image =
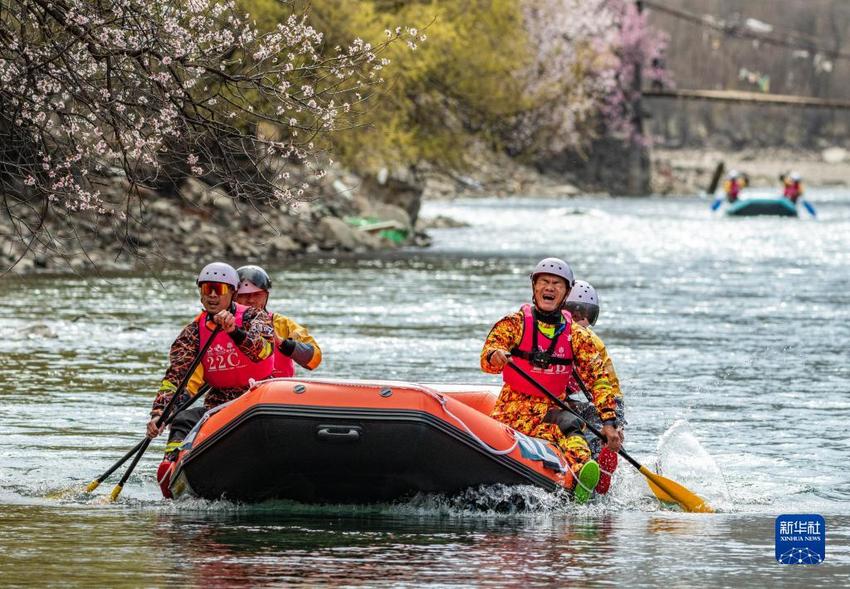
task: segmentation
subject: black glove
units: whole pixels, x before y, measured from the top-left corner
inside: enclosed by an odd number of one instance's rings
[[[282,353],[286,356],[291,356],[296,348],[296,341],[290,338],[287,338],[281,342],[279,348]]]

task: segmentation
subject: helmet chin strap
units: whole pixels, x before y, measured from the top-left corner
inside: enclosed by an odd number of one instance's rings
[[[556,325],[560,323],[562,315],[561,311],[563,308],[563,303],[552,311],[543,311],[537,304],[536,300],[533,300],[534,310],[534,315],[536,319],[545,323]]]

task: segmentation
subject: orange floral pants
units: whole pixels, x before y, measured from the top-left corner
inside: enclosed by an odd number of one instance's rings
[[[508,386],[504,386],[491,414],[493,418],[528,436],[539,438],[549,441],[559,448],[565,457],[572,471],[577,474],[582,467],[591,457],[591,451],[585,438],[578,433],[569,436],[565,436],[558,425],[544,421],[549,410],[553,408],[553,404],[546,399],[535,397],[513,390]]]

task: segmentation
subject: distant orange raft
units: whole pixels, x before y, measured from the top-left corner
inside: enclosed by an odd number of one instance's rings
[[[173,472],[170,488],[175,498],[186,496],[247,502],[282,499],[311,503],[370,503],[397,500],[421,492],[450,494],[483,484],[534,485],[547,490],[571,489],[573,481],[564,458],[551,443],[524,435],[489,417],[498,393],[497,387],[475,386],[421,385],[401,382],[287,378],[263,381],[236,400],[208,414],[187,438]]]

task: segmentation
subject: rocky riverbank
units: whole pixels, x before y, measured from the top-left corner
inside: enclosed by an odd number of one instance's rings
[[[40,226],[38,203],[14,203],[0,212],[0,272],[26,273],[31,271],[96,273],[106,271],[161,267],[165,262],[195,265],[213,259],[225,259],[237,263],[262,260],[266,263],[306,254],[348,252],[358,254],[407,246],[428,246],[427,228],[456,226],[452,219],[423,219],[418,216],[422,200],[485,196],[516,196],[560,197],[599,192],[598,187],[580,186],[572,176],[545,174],[503,155],[481,150],[471,156],[470,171],[464,174],[440,171],[424,165],[415,170],[380,171],[374,176],[360,177],[338,167],[331,167],[324,181],[308,190],[309,200],[272,204],[246,203],[191,177],[172,195],[143,190],[125,217],[71,214],[54,205],[33,239],[32,229]],[[659,194],[695,194],[704,191],[718,162],[749,174],[752,186],[778,186],[778,174],[794,169],[802,172],[807,186],[850,185],[850,155],[843,148],[836,147],[817,152],[765,149],[732,152],[652,149],[652,190]],[[121,202],[128,186],[122,176],[105,179],[102,189],[106,202]]]
[[[378,190],[367,192],[368,182],[338,169],[332,169],[322,185],[312,187],[309,200],[274,204],[260,204],[241,201],[194,178],[186,179],[174,195],[142,190],[139,198],[123,218],[113,215],[69,214],[58,206],[52,207],[35,236],[30,228],[38,227],[40,209],[36,203],[19,204],[6,211],[0,214],[0,272],[12,266],[13,273],[25,273],[30,271],[95,273],[105,271],[160,267],[165,263],[195,264],[213,259],[225,259],[236,263],[262,260],[266,263],[302,254],[324,252],[365,252],[409,245],[426,246],[430,241],[422,228],[417,228],[420,188],[413,184],[406,189],[417,197],[406,199],[407,208],[400,205],[401,197],[393,202]],[[101,189],[105,202],[120,202],[128,184],[122,177],[106,179]],[[396,183],[395,191],[401,195],[403,181],[387,176],[382,184]]]
[[[164,263],[196,264],[220,258],[237,263],[261,260],[267,263],[305,254],[348,252],[358,254],[407,246],[428,246],[427,228],[458,226],[451,218],[421,219],[418,214],[423,199],[442,199],[463,196],[507,196],[511,195],[558,196],[579,194],[581,190],[559,178],[543,175],[502,155],[482,152],[474,157],[469,175],[438,171],[426,165],[414,170],[381,170],[373,176],[360,177],[336,166],[330,167],[323,181],[308,188],[308,200],[273,204],[247,203],[193,178],[186,179],[172,195],[142,189],[123,219],[115,215],[71,214],[54,204],[41,224],[39,203],[20,203],[0,213],[0,273],[11,267],[12,273],[43,272],[80,272],[84,273],[161,267]],[[125,177],[103,178],[101,192],[106,203],[122,203],[128,187]],[[302,171],[292,169],[296,184],[310,180]]]

